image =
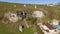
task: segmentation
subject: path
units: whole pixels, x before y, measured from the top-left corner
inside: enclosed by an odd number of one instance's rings
[[[29,25],[25,19],[24,20],[24,24],[25,24],[28,29],[29,27]]]

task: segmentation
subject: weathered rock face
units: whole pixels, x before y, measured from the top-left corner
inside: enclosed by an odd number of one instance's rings
[[[23,32],[23,29],[24,27],[21,23],[19,26],[19,31],[22,32]]]
[[[14,13],[6,13],[4,16],[9,19],[9,21],[13,22],[17,22],[18,20],[18,16]]]
[[[17,12],[17,17],[18,15],[19,19],[23,19],[22,20],[26,18],[26,12],[22,11],[23,12]]]
[[[41,11],[34,11],[33,13],[34,17],[39,17],[40,18],[44,17],[44,13]]]
[[[52,24],[54,25],[58,25],[59,24],[59,20],[55,19],[53,19]]]

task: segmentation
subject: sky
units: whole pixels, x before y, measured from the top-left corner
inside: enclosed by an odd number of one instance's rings
[[[59,2],[60,2],[60,0],[0,0],[0,2],[6,2],[17,3],[29,4],[48,4],[52,3],[55,4]]]

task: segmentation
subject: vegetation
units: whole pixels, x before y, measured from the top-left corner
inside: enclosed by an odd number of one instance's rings
[[[31,17],[27,17],[27,20],[29,24],[35,24],[37,22],[37,18]]]
[[[53,7],[45,5],[37,5],[37,8],[36,9],[33,7],[35,6],[31,4],[27,4],[27,7],[23,7],[23,4],[12,3],[0,2],[0,16],[2,18],[1,16],[4,16],[4,12],[5,13],[9,11],[13,11],[14,10],[15,12],[16,9],[21,10],[25,10],[29,12],[31,12],[35,10],[36,10],[40,10],[44,11],[44,12],[46,16],[44,19],[41,20],[46,21],[48,20],[48,21],[53,19],[56,18],[54,19],[59,19],[60,21],[60,7],[58,6],[53,6]],[[24,32],[20,32],[18,28],[18,25],[21,23],[25,23],[23,21],[15,22],[17,23],[12,23],[4,24],[1,20],[0,18],[0,33],[1,34],[33,34],[34,30],[34,27],[31,27],[27,29],[28,28],[24,28]],[[37,19],[30,16],[31,17],[27,17],[27,19],[28,23],[32,24],[36,23],[36,21]],[[16,5],[16,7],[13,6]],[[6,22],[5,21],[5,23],[6,23]]]

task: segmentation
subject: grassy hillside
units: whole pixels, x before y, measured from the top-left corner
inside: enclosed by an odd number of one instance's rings
[[[23,4],[12,3],[0,2],[0,18],[2,17],[3,17],[4,13],[8,12],[9,11],[14,11],[16,9],[21,10],[25,10],[30,12],[36,10],[42,10],[45,14],[47,17],[46,16],[44,21],[47,21],[55,18],[60,20],[60,7],[56,6],[51,7],[46,5],[37,5],[37,8],[35,10],[34,5],[30,4],[27,4],[27,7],[23,7]],[[23,23],[25,23],[23,21],[14,23],[15,24],[11,23],[7,24],[3,24],[2,20],[0,19],[0,30],[0,34],[33,34],[34,30],[35,31],[33,26],[30,28],[29,29],[25,28],[24,27],[24,32],[21,33],[18,28],[18,24]],[[16,7],[13,6],[16,5]],[[41,33],[40,32],[40,34],[41,34]]]

